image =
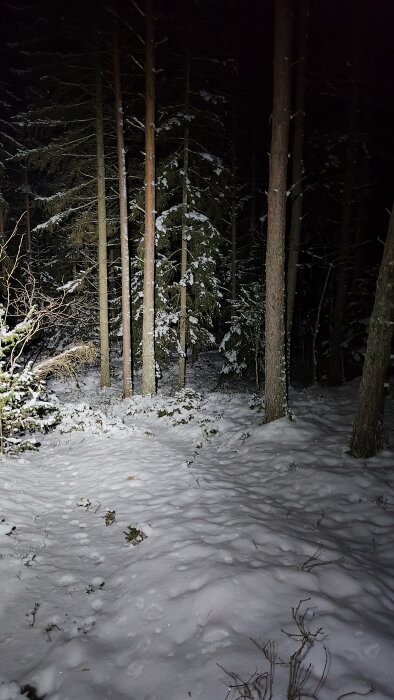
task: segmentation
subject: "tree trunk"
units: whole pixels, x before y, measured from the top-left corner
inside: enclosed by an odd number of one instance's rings
[[[182,202],[183,206],[182,215],[182,231],[181,254],[181,274],[180,297],[180,332],[179,337],[181,354],[179,361],[179,388],[185,387],[186,358],[186,334],[187,312],[187,288],[185,282],[185,278],[187,270],[188,250],[188,242],[187,238],[188,232],[188,224],[186,215],[188,210],[188,186],[189,154],[189,129],[188,122],[186,120],[184,130],[183,155],[183,183]],[[185,112],[189,109],[190,87],[190,53],[187,58],[186,73]]]
[[[107,254],[107,235],[105,173],[104,140],[102,88],[102,77],[99,58],[96,75],[96,157],[97,179],[97,204],[98,226],[98,277],[99,299],[99,316],[101,387],[110,386],[109,339],[108,311]]]
[[[6,254],[4,237],[5,229],[5,217],[3,208],[0,200],[0,247],[4,249],[4,254],[0,255],[0,292],[1,296],[5,297],[7,292],[6,283],[7,274],[6,261]]]
[[[123,108],[119,53],[119,31],[117,22],[115,19],[113,38],[113,58],[115,93],[116,126],[118,167],[119,189],[120,224],[121,258],[122,280],[122,331],[123,353],[123,397],[128,398],[132,392],[131,353],[131,323],[130,300],[130,269],[128,233],[126,175],[123,118]]]
[[[31,260],[32,250],[31,226],[30,205],[29,187],[27,170],[25,169],[24,173],[25,189],[25,200],[26,222],[26,246],[29,259]]]
[[[232,147],[231,145],[232,155],[232,171],[231,176],[232,180],[231,207],[231,268],[230,275],[231,301],[234,302],[237,294],[237,203],[236,199],[237,195],[237,165],[236,146],[237,120],[235,110],[235,99],[234,97],[233,106]]]
[[[367,458],[373,456],[381,448],[383,423],[384,397],[384,384],[390,359],[390,353],[394,327],[394,204],[393,204],[385,247],[377,284],[374,306],[370,320],[367,346],[361,382],[359,391],[350,447],[351,454],[356,457]]]
[[[155,364],[155,315],[154,302],[155,280],[155,55],[154,32],[153,0],[146,0],[146,35],[145,50],[146,108],[145,137],[145,225],[144,248],[144,289],[143,305],[142,394],[154,394],[156,389]]]
[[[284,251],[286,212],[286,195],[290,94],[290,13],[289,0],[275,0],[275,37],[272,130],[269,175],[268,206],[268,223],[266,261],[266,307],[265,330],[265,382],[266,422],[272,421],[285,415],[287,408],[284,336]]]
[[[294,131],[293,142],[292,167],[291,224],[287,270],[287,300],[286,325],[288,369],[290,372],[290,357],[291,335],[296,291],[299,253],[302,224],[303,182],[304,166],[303,162],[304,140],[305,110],[306,78],[306,55],[309,18],[309,0],[302,0],[298,21],[296,67],[296,97],[295,114],[293,118],[293,127]]]
[[[250,229],[253,242],[255,239],[256,241],[258,231],[257,220],[257,194],[256,171],[256,163],[255,144],[253,144],[253,148],[251,156],[251,189],[250,212]]]

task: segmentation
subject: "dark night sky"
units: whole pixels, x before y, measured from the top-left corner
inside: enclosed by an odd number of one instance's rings
[[[309,93],[307,106],[315,120],[331,111],[333,119],[338,118],[338,106],[333,97],[333,105],[322,98],[322,93],[329,93],[332,82],[335,91],[346,91],[344,80],[347,62],[351,57],[353,42],[361,64],[362,79],[368,83],[367,90],[370,107],[372,129],[388,129],[393,111],[393,52],[392,29],[394,22],[394,4],[389,0],[334,0],[330,2],[311,0],[310,38],[308,52]],[[240,111],[246,121],[257,109],[258,117],[266,120],[272,98],[273,0],[250,0],[246,2],[235,0],[202,0],[195,4],[192,35],[192,44],[196,53],[220,57],[236,57],[240,68],[238,89]],[[17,59],[12,44],[23,36],[34,43],[46,30],[48,17],[59,26],[66,20],[71,18],[82,26],[87,18],[93,15],[98,1],[72,2],[63,3],[46,0],[2,0],[1,7],[4,40],[1,52],[3,68]],[[170,46],[177,50],[184,39],[184,2],[180,0],[162,0],[157,5],[159,19],[157,29],[158,40],[164,33],[168,33]],[[120,13],[132,4],[121,0],[118,4]],[[392,139],[388,133],[387,150],[392,150]],[[380,127],[375,123],[382,120]]]
[[[310,38],[308,52],[308,83],[306,137],[317,131],[340,135],[346,133],[346,100],[350,85],[348,63],[352,61],[352,54],[357,56],[361,85],[360,128],[368,131],[372,168],[380,184],[374,191],[380,206],[387,206],[394,190],[393,167],[394,150],[393,127],[394,105],[392,28],[394,24],[394,3],[389,0],[334,0],[330,2],[311,0]],[[251,0],[244,2],[233,0],[202,0],[194,5],[192,28],[192,48],[196,54],[221,58],[235,58],[239,63],[239,75],[235,89],[240,135],[239,148],[241,153],[246,152],[252,131],[256,131],[256,156],[260,163],[260,173],[265,188],[270,134],[269,120],[272,98],[273,0]],[[76,1],[57,3],[46,0],[2,0],[1,9],[4,40],[1,51],[2,73],[21,90],[16,77],[7,70],[21,62],[15,43],[23,39],[33,46],[41,41],[50,25],[59,27],[72,18],[75,27],[85,31],[98,6],[97,0]],[[163,0],[157,3],[157,36],[159,40],[168,34],[167,55],[182,50],[185,40],[185,3],[180,0]],[[132,3],[119,1],[119,14],[133,12]],[[133,43],[133,35],[125,29],[123,41]],[[158,47],[159,69],[164,52]],[[226,88],[230,95],[234,89],[230,83]],[[160,95],[160,74],[158,74],[158,91]],[[305,160],[308,164],[308,143]]]

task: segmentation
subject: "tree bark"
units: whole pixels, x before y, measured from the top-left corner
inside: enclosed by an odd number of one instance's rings
[[[146,0],[146,19],[145,64],[146,98],[145,145],[145,224],[144,247],[144,290],[143,307],[142,394],[153,394],[156,390],[155,363],[155,313],[154,302],[155,280],[155,55],[154,32],[153,0]]]
[[[186,120],[184,129],[183,150],[183,168],[182,201],[182,222],[181,263],[180,307],[180,327],[179,338],[181,354],[179,361],[179,388],[185,387],[186,361],[186,335],[187,313],[187,288],[185,282],[185,278],[187,270],[188,254],[188,224],[186,215],[188,210],[188,192],[189,148],[189,130],[188,121]],[[190,54],[188,54],[186,68],[185,110],[187,112],[190,100]]]
[[[290,11],[289,0],[275,0],[275,34],[272,130],[269,175],[268,206],[268,223],[266,261],[266,307],[265,330],[265,384],[266,422],[272,421],[285,415],[287,408],[285,355],[284,338],[284,251],[286,212],[286,193],[290,96]]]
[[[131,353],[131,323],[130,300],[130,268],[128,234],[126,175],[123,116],[123,107],[119,53],[119,31],[117,22],[115,19],[113,37],[113,62],[115,93],[116,126],[117,144],[120,220],[121,264],[122,274],[122,333],[123,355],[123,397],[128,398],[132,392]]]
[[[349,450],[354,457],[367,458],[373,456],[380,449],[382,441],[384,398],[384,384],[390,359],[390,353],[394,327],[394,205],[393,203],[385,247],[377,284],[374,306],[370,321],[367,346],[361,382],[358,397],[352,437]]]
[[[232,130],[232,143],[231,147],[232,155],[232,168],[231,177],[232,181],[231,206],[231,266],[230,277],[231,299],[232,303],[236,300],[237,290],[237,203],[236,199],[237,195],[237,160],[236,147],[237,119],[235,109],[235,97],[233,101]]]
[[[291,225],[289,241],[289,248],[287,270],[287,294],[286,325],[288,369],[290,370],[290,359],[291,336],[297,281],[299,253],[302,225],[303,187],[304,164],[303,160],[304,142],[305,110],[306,80],[306,56],[309,19],[309,0],[301,0],[300,13],[298,19],[296,69],[296,98],[295,113],[293,119],[293,135],[292,174],[291,215]]]
[[[100,346],[100,367],[101,387],[110,386],[109,339],[108,308],[108,294],[107,247],[106,191],[105,184],[105,165],[104,142],[103,111],[102,86],[102,78],[100,60],[98,57],[96,77],[96,157],[97,179],[97,203],[98,225],[98,276],[99,298],[99,324]]]
[[[258,234],[257,213],[257,191],[256,168],[256,153],[255,149],[256,147],[254,138],[251,156],[251,184],[250,215],[250,228],[252,240],[256,240]]]
[[[30,207],[29,184],[27,170],[25,169],[24,173],[25,195],[25,200],[26,222],[26,246],[29,259],[31,259],[32,251],[31,223]]]
[[[0,255],[0,292],[1,296],[6,296],[6,284],[5,284],[7,272],[5,262],[6,255]],[[4,211],[0,201],[0,247],[4,247],[5,219]]]

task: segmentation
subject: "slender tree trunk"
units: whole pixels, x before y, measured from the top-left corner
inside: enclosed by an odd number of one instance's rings
[[[321,312],[327,289],[330,275],[332,267],[331,263],[327,269],[324,283],[319,302],[314,326],[312,334],[312,384],[315,385],[317,381],[317,350],[316,352],[317,339],[320,327],[320,322]]]
[[[299,253],[302,224],[303,184],[304,165],[303,161],[304,141],[305,111],[306,77],[306,55],[309,18],[309,0],[301,0],[300,13],[298,19],[296,69],[296,98],[295,113],[293,119],[293,143],[292,166],[291,227],[290,232],[287,271],[287,298],[286,321],[287,350],[288,368],[290,372],[290,357],[291,335],[296,291]]]
[[[335,285],[335,302],[331,327],[330,350],[330,356],[328,374],[328,381],[330,385],[342,385],[345,379],[344,373],[342,344],[344,339],[345,319],[345,314],[348,280],[348,261],[351,230],[352,205],[354,178],[354,167],[353,163],[354,153],[354,140],[356,127],[358,94],[358,80],[353,76],[349,100],[349,117],[348,138],[345,161],[345,176],[342,206],[342,220]]]
[[[358,397],[350,449],[353,456],[367,458],[372,456],[381,448],[383,423],[384,397],[384,384],[390,359],[390,352],[394,329],[394,204],[393,204],[385,247],[377,284],[374,306],[370,321],[367,346],[361,382]]]
[[[156,390],[155,363],[155,313],[154,302],[155,280],[155,55],[154,32],[153,0],[146,0],[146,40],[145,45],[146,51],[145,60],[146,98],[145,145],[145,225],[144,248],[144,287],[143,310],[143,341],[142,394],[153,394]]]
[[[115,275],[115,255],[113,246],[111,245],[109,248],[109,273],[108,277],[109,289],[109,310],[110,322],[114,322],[117,316],[116,309],[116,296],[117,298]]]
[[[26,222],[26,245],[27,251],[29,258],[31,258],[32,250],[31,226],[30,205],[29,187],[27,170],[25,169],[24,173],[25,195],[25,200]]]
[[[284,248],[286,215],[286,193],[290,96],[290,11],[289,0],[275,0],[275,36],[272,129],[269,176],[268,205],[268,223],[266,261],[266,307],[265,330],[265,380],[266,422],[272,421],[285,415],[287,408],[284,333],[284,266],[285,252]]]
[[[255,149],[256,147],[254,138],[251,157],[251,189],[250,212],[250,228],[252,240],[256,239],[258,231],[257,220],[257,193],[256,170],[256,154]]]
[[[119,31],[117,22],[115,19],[113,38],[113,61],[115,92],[116,127],[117,143],[119,190],[120,224],[121,258],[122,280],[122,330],[123,352],[123,398],[131,396],[132,390],[131,353],[131,323],[130,300],[130,268],[128,234],[127,200],[126,181],[126,171],[124,137],[123,120],[123,107],[121,81],[119,53]]]
[[[100,349],[101,387],[110,386],[109,339],[108,306],[108,284],[107,255],[107,230],[106,207],[105,166],[104,141],[103,112],[102,85],[102,78],[100,60],[98,60],[96,76],[96,156],[97,178],[97,203],[98,225],[98,277],[99,299],[99,321]]]
[[[230,275],[231,301],[234,302],[237,294],[237,203],[236,199],[237,193],[237,163],[236,146],[237,120],[235,110],[235,99],[234,97],[233,106],[232,144],[231,146],[232,156],[232,171],[231,175],[232,179],[231,208],[231,268]]]
[[[179,388],[185,387],[186,360],[186,335],[187,313],[187,289],[185,279],[187,270],[188,254],[188,223],[187,219],[188,205],[188,189],[189,167],[189,130],[188,121],[186,121],[184,129],[183,150],[183,169],[182,202],[183,206],[182,217],[181,267],[180,304],[180,332],[179,337],[181,354],[179,361]],[[186,69],[185,112],[188,111],[190,99],[190,54],[188,54]]]

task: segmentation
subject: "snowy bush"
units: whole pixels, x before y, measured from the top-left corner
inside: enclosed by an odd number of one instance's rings
[[[109,417],[99,410],[92,409],[87,403],[82,402],[77,404],[63,404],[61,408],[61,421],[58,429],[62,433],[70,433],[75,431],[88,432],[96,435],[109,433],[114,434],[124,433],[126,431],[136,432],[136,428],[126,426],[119,418],[113,417]]]
[[[26,433],[46,430],[58,422],[58,413],[56,408],[44,395],[45,386],[43,381],[36,376],[33,371],[32,363],[28,363],[24,368],[18,361],[24,346],[28,341],[34,331],[34,327],[36,320],[36,308],[32,308],[28,315],[11,329],[7,325],[5,308],[0,304],[0,452],[17,449],[21,450],[33,447],[34,443],[26,437]]]

